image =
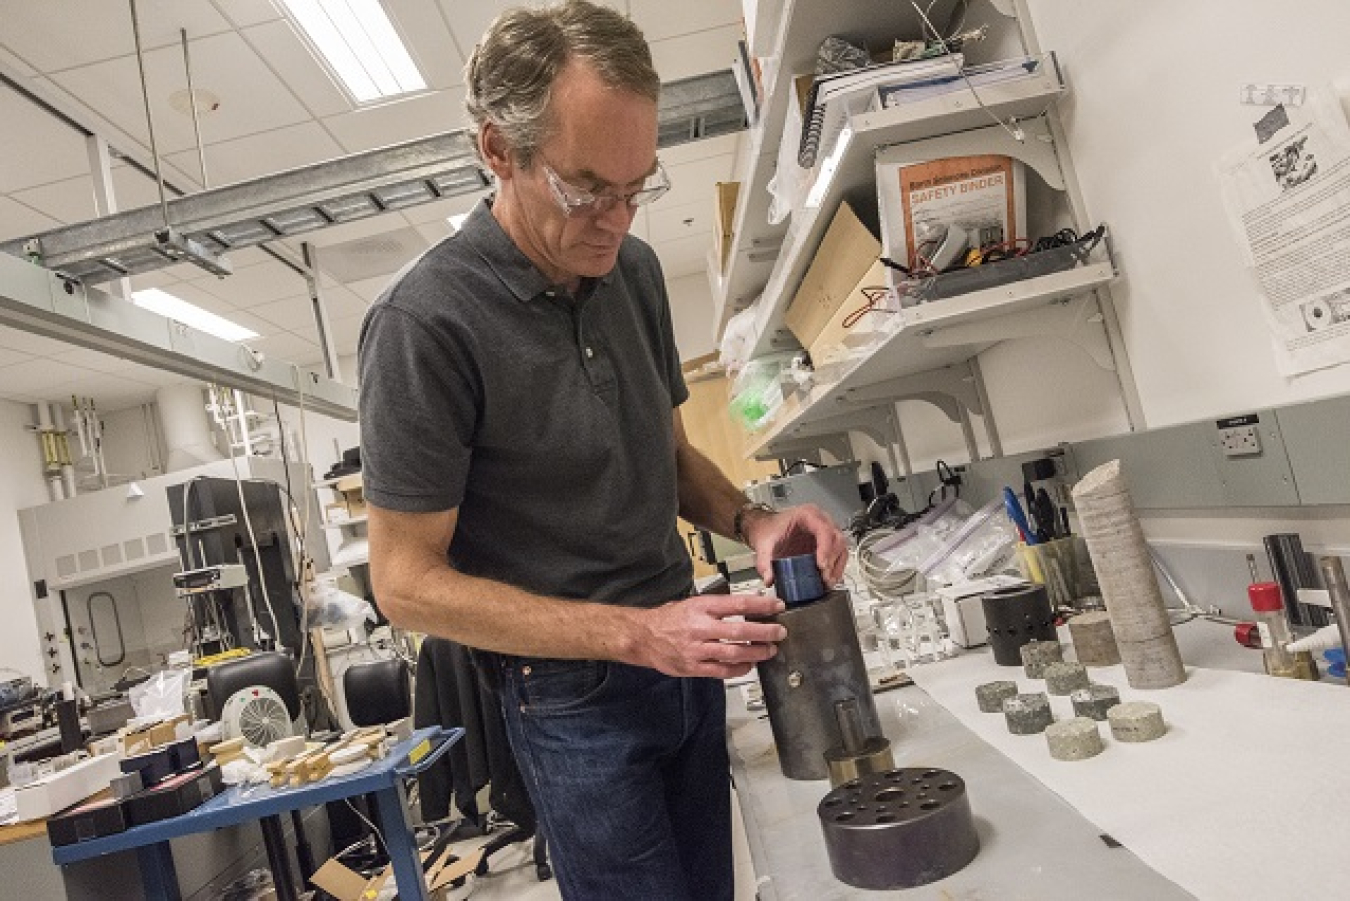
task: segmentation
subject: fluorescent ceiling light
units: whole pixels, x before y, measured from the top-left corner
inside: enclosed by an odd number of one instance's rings
[[[148,289],[132,293],[132,300],[135,305],[182,323],[200,331],[220,338],[227,341],[236,342],[258,337],[258,333],[158,289]]]
[[[301,28],[319,55],[359,104],[426,89],[427,85],[378,0],[281,0],[292,18]]]

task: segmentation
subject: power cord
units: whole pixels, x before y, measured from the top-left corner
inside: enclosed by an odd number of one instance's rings
[[[1015,117],[1006,122],[990,110],[980,97],[965,71],[965,67],[957,65],[957,70],[979,107],[1014,140],[1019,144],[1025,143],[1026,135]],[[933,24],[926,13],[915,0],[911,0],[911,5],[922,19],[933,40],[939,43],[943,51],[949,58],[953,57],[952,48],[948,38],[944,37]],[[931,10],[933,4],[928,6]],[[962,14],[964,22],[964,9]]]

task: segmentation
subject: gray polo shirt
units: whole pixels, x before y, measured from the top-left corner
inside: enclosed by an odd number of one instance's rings
[[[650,246],[631,236],[624,239],[615,268],[603,278],[585,281],[576,301],[553,287],[504,232],[485,203],[478,204],[456,235],[437,244],[403,272],[366,314],[359,345],[362,458],[365,496],[378,507],[401,512],[435,512],[458,508],[458,524],[448,554],[454,568],[548,595],[640,606],[653,606],[689,593],[693,570],[676,525],[678,506],[672,410],[687,399],[660,266]]]

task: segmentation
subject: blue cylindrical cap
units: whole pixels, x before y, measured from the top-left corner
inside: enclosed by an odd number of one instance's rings
[[[811,602],[825,595],[826,590],[813,554],[807,554],[773,560],[772,564],[777,596],[790,606]]]

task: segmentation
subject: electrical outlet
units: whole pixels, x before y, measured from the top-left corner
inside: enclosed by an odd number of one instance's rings
[[[1231,426],[1219,429],[1219,441],[1221,449],[1226,457],[1239,457],[1260,455],[1262,451],[1257,424]]]

